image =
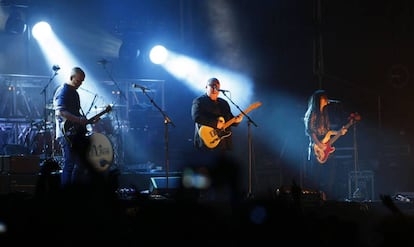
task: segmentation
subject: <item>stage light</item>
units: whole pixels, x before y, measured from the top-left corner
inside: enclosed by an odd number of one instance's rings
[[[39,40],[40,39],[50,36],[52,32],[50,25],[46,22],[42,21],[35,24],[32,29],[32,34],[34,38]]]
[[[151,50],[149,55],[151,62],[153,62],[155,64],[161,64],[165,62],[168,56],[168,52],[166,48],[165,47],[160,45],[155,45]]]

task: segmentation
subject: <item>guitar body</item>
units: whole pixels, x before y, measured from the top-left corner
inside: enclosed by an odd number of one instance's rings
[[[322,164],[326,162],[330,154],[334,152],[335,151],[335,147],[330,146],[329,143],[326,143],[323,150],[318,145],[314,144],[313,145],[314,153],[317,160],[320,164]]]
[[[71,122],[72,121],[65,120],[62,126],[62,131],[64,135],[65,138],[72,144],[78,141],[81,141],[84,137],[85,139],[88,132],[86,125],[83,125]],[[90,122],[95,119],[99,118],[103,115],[111,111],[112,109],[111,105],[108,105],[103,111],[97,114],[88,120],[88,122]]]
[[[324,144],[324,148],[322,150],[318,145],[314,144],[313,145],[313,149],[316,160],[321,164],[324,164],[328,159],[330,154],[334,152],[336,148],[332,146],[334,142],[338,140],[340,136],[343,136],[339,133],[338,133],[331,138],[332,134],[332,131],[329,131],[324,137],[321,142]],[[360,115],[356,113],[352,113],[349,118],[349,122],[342,128],[347,129],[361,119]]]
[[[203,142],[208,148],[212,149],[216,147],[217,147],[221,140],[225,138],[230,136],[232,132],[226,129],[235,122],[235,118],[232,118],[223,125],[225,126],[221,129],[213,128],[209,126],[204,126],[204,125],[199,128],[198,133]],[[249,106],[245,111],[246,114],[252,110],[259,107],[263,103],[259,102],[256,102]],[[224,124],[224,118],[220,117],[219,118],[218,120],[223,122]]]
[[[63,128],[63,132],[66,137],[80,136],[84,136],[88,132],[86,126],[74,123],[70,121],[64,121]]]
[[[209,148],[214,148],[218,145],[221,140],[233,134],[229,131],[217,129],[207,126],[201,126],[199,130],[199,134],[203,141],[205,145]]]

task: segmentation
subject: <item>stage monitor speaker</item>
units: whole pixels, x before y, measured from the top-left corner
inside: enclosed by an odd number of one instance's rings
[[[350,171],[348,175],[348,197],[350,200],[363,201],[373,201],[375,198],[374,172],[370,170],[365,170],[361,171]]]
[[[150,181],[150,185],[149,192],[152,194],[164,194],[168,192],[169,193],[175,193],[180,187],[181,189],[181,177],[174,176],[172,177],[168,177],[168,185],[167,182],[167,177],[162,176],[164,177],[151,177]]]

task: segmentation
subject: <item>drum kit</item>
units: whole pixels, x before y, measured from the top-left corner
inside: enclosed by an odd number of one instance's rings
[[[42,155],[49,156],[60,155],[61,151],[59,143],[55,139],[55,129],[54,122],[50,121],[41,120],[37,120],[32,122],[21,131],[18,140],[19,144],[21,144],[27,147],[30,154],[35,155]],[[45,108],[48,112],[48,116],[53,116],[53,105],[47,104]]]
[[[32,123],[28,126],[23,129],[18,138],[19,144],[23,145],[28,148],[30,154],[35,155],[43,155],[41,154],[50,155],[58,154],[60,151],[60,146],[58,142],[54,140],[55,133],[54,131],[54,127],[53,123],[49,122],[44,123],[44,121],[37,121]]]

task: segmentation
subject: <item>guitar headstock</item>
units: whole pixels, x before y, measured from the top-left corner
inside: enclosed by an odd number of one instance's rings
[[[350,120],[348,121],[356,122],[361,120],[361,117],[359,113],[355,112],[356,113],[351,113],[348,119]]]
[[[104,111],[104,112],[108,113],[108,112],[112,111],[112,105],[110,104],[108,105],[107,105]]]
[[[252,110],[257,108],[261,106],[262,104],[262,102],[256,102],[252,104],[251,104],[248,109]]]

